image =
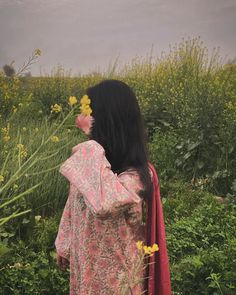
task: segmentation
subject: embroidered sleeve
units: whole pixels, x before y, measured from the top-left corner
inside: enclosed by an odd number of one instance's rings
[[[71,208],[72,200],[71,202],[72,196],[75,188],[72,183],[70,185],[69,194],[64,208],[63,213],[61,218],[58,233],[55,242],[56,250],[59,255],[69,260],[70,255],[70,251],[71,231]]]
[[[94,140],[89,140],[78,145],[72,149],[73,154],[62,165],[58,171],[67,178],[78,190],[84,198],[86,204],[97,217],[105,218],[115,214],[117,214],[141,202],[141,198],[137,195],[137,178],[130,172],[125,172],[118,177],[111,169],[111,166],[105,156],[105,152],[102,146]]]

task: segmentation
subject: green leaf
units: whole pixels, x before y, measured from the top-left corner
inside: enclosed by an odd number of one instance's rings
[[[11,249],[9,248],[4,244],[0,242],[0,257],[1,257],[8,253]]]

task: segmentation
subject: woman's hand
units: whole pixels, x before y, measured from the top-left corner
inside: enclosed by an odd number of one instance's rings
[[[61,256],[58,254],[57,254],[56,258],[56,262],[59,268],[64,271],[69,267],[69,261],[65,258]]]

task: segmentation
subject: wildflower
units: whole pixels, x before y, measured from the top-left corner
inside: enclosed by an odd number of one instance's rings
[[[92,111],[91,107],[90,106],[91,101],[88,96],[89,95],[85,95],[81,98],[80,102],[81,106],[80,107],[81,113],[86,116],[87,116],[91,115]]]
[[[3,128],[1,128],[2,133],[8,133],[8,129],[5,127]]]
[[[82,105],[80,108],[81,112],[85,115],[90,115],[92,112],[92,110],[89,105],[83,104]]]
[[[10,140],[10,136],[8,135],[7,135],[3,137],[3,140],[6,142]]]
[[[52,136],[51,139],[52,142],[59,142],[59,137],[57,136]]]
[[[143,248],[143,241],[138,241],[137,243],[136,241],[136,245],[139,251],[140,250]]]
[[[80,103],[83,104],[90,104],[91,102],[91,101],[88,96],[89,95],[85,95],[81,98]]]
[[[35,48],[34,55],[36,56],[40,56],[41,55],[41,51],[38,47],[36,50]]]
[[[68,103],[72,106],[77,103],[77,98],[74,96],[70,96],[68,100]]]
[[[26,150],[22,150],[21,152],[21,156],[24,157],[28,156],[27,155],[27,151]]]
[[[151,252],[154,252],[159,251],[159,246],[155,243],[154,243],[151,248]]]
[[[149,255],[152,254],[152,250],[151,252],[152,248],[150,246],[146,246],[146,245],[143,247],[144,253]]]
[[[27,149],[25,148],[23,144],[17,144],[17,148],[19,149],[20,154],[22,157],[26,157],[28,153],[27,154]]]
[[[22,130],[23,131],[25,132],[27,129],[26,127],[23,127]]]
[[[62,111],[62,107],[60,105],[56,104],[52,105],[51,106],[51,114],[53,112],[58,113]]]
[[[137,243],[136,241],[136,245],[139,250],[144,251],[144,255],[145,254],[152,256],[154,252],[159,251],[159,248],[157,244],[155,243],[151,246],[144,245],[142,241],[138,241]]]
[[[17,144],[17,148],[19,149],[23,149],[24,147],[24,145],[22,144]]]
[[[0,175],[0,182],[3,182],[4,180],[4,176],[2,175]]]

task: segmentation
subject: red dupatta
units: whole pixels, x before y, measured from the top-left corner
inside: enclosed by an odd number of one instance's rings
[[[157,242],[159,247],[159,251],[154,253],[154,255],[149,257],[148,262],[152,264],[147,265],[147,276],[149,277],[146,281],[146,285],[145,287],[148,291],[148,295],[171,295],[171,288],[169,268],[168,257],[166,242],[165,227],[163,214],[160,193],[160,188],[157,174],[154,166],[150,162],[149,165],[153,175],[153,195],[150,201],[146,203],[146,244],[150,246]]]

